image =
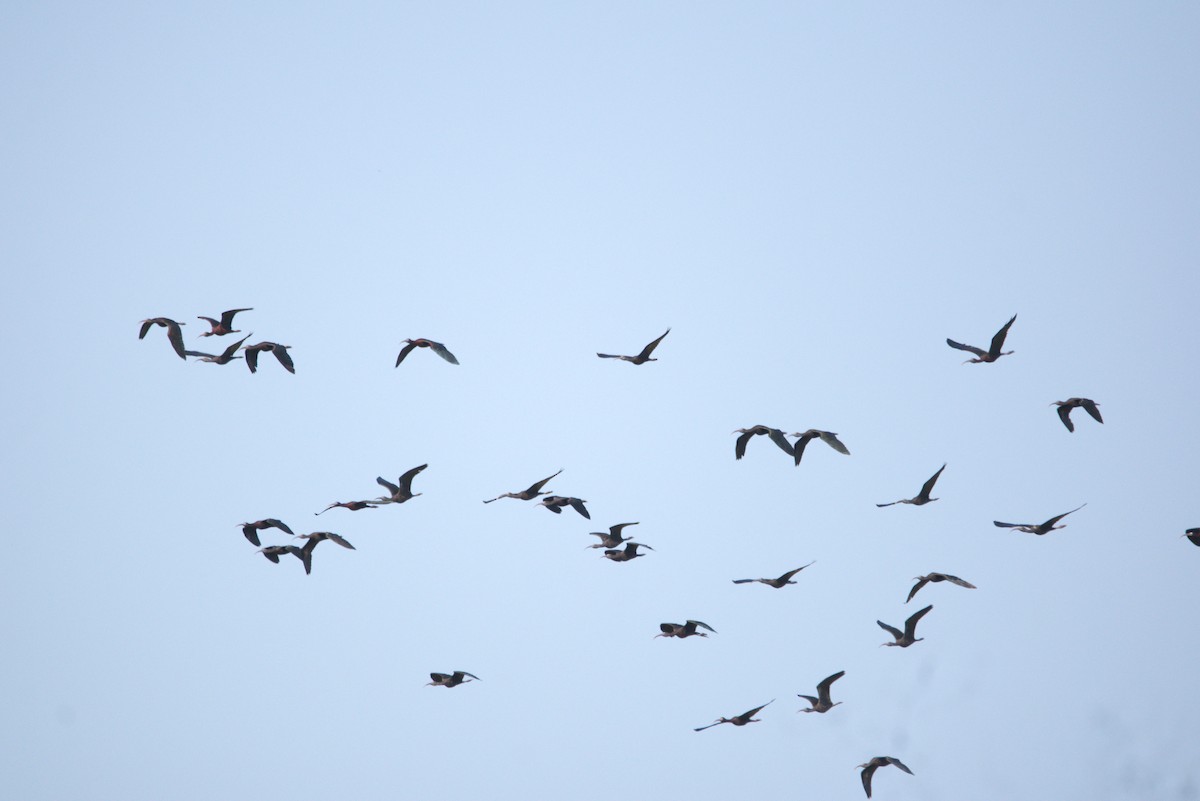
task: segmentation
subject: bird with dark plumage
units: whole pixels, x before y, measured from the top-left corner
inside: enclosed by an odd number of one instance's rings
[[[922,617],[932,610],[933,606],[929,605],[915,613],[906,620],[903,632],[896,628],[877,620],[877,624],[892,635],[895,641],[882,643],[881,646],[892,646],[906,648],[925,638],[915,638],[915,631],[917,624]]]
[[[953,348],[973,353],[977,358],[969,359],[962,363],[990,363],[1005,355],[1011,355],[1014,351],[1001,352],[1009,329],[1018,315],[1014,315],[994,336],[987,351],[973,346],[963,344],[947,338],[946,343]]]
[[[410,352],[416,348],[429,348],[435,353],[443,359],[452,364],[458,365],[459,363],[455,356],[441,343],[426,339],[421,338],[417,339],[405,339],[406,346],[399,352],[395,364],[397,368]]]
[[[459,686],[460,684],[467,683],[472,680],[481,680],[476,676],[464,671],[455,671],[453,674],[435,673],[430,674],[432,681],[428,682],[426,686],[441,686],[449,688]]]
[[[304,566],[306,574],[310,572],[311,568],[310,552],[306,552],[300,547],[293,545],[287,545],[283,546],[268,546],[260,549],[256,552],[262,553],[264,557],[276,564],[280,564],[280,556],[289,553],[295,556],[301,561]]]
[[[251,333],[226,348],[221,354],[217,355],[201,352],[188,350],[184,353],[189,356],[197,357],[197,360],[222,365],[226,364],[235,359],[243,357],[235,355],[237,351],[249,337],[254,334]]]
[[[778,589],[790,584],[796,584],[792,577],[815,562],[815,560],[801,567],[787,572],[776,578],[766,578],[750,579],[732,580],[734,584],[757,583],[761,583]]]
[[[913,775],[912,771],[899,760],[893,757],[887,756],[878,756],[872,758],[869,762],[856,766],[863,769],[861,776],[864,789],[868,798],[871,798],[872,791],[871,788],[872,778],[877,768],[890,765],[894,765],[908,774]]]
[[[962,587],[972,589],[976,589],[975,585],[953,575],[934,572],[927,575],[914,577],[917,582],[911,589],[905,602],[910,602],[917,592],[928,583],[936,583],[947,581]]]
[[[909,499],[902,499],[894,502],[877,504],[877,507],[885,507],[898,504],[908,504],[920,506],[939,499],[930,497],[931,492],[938,479],[947,465],[944,464],[935,474],[925,482],[917,496]]]
[[[393,484],[382,477],[377,477],[377,483],[389,490],[390,496],[380,496],[376,502],[381,503],[403,503],[423,493],[412,493],[411,488],[413,478],[422,471],[427,468],[429,464],[424,464],[409,470],[400,476],[398,484]]]
[[[240,330],[232,329],[233,319],[235,315],[241,312],[253,310],[252,308],[242,308],[223,311],[219,320],[209,317],[199,316],[197,317],[210,323],[211,330],[200,334],[201,337],[216,336],[222,336],[234,333],[240,333]]]
[[[1066,524],[1059,526],[1055,524],[1066,516],[1085,507],[1086,503],[1070,511],[1053,517],[1040,524],[1014,524],[998,521],[994,521],[995,527],[1010,528],[1019,531],[1026,532],[1041,536],[1058,529],[1065,528]]]
[[[323,510],[313,514],[319,515],[334,508],[345,508],[351,511],[356,511],[367,508],[376,508],[378,502],[361,500],[362,501],[336,502],[331,504]]]
[[[670,623],[661,623],[659,627],[661,633],[654,637],[679,638],[683,639],[693,636],[707,637],[707,633],[697,631],[697,627],[701,627],[712,633],[717,633],[716,630],[707,624],[697,620],[687,619],[684,624]]]
[[[251,373],[256,373],[259,353],[265,351],[273,353],[281,365],[290,373],[295,374],[294,363],[287,351],[291,346],[265,341],[244,347],[243,352],[247,365]]]
[[[759,720],[752,717],[772,702],[774,699],[767,703],[732,718],[726,718],[724,717],[718,718],[714,723],[693,729],[698,732],[724,723],[730,723],[736,726],[743,726],[751,722],[759,722]]]
[[[804,432],[790,434],[799,438],[793,445],[795,465],[799,465],[808,442],[817,437],[836,451],[844,455],[851,455],[846,447],[837,437],[836,433],[832,432],[810,429]]]
[[[1191,543],[1197,546],[1200,546],[1200,528],[1192,528],[1186,530],[1182,537],[1186,537]]]
[[[831,702],[830,688],[833,683],[845,675],[845,671],[839,671],[821,681],[817,686],[818,697],[796,694],[810,703],[810,708],[798,710],[799,712],[812,713],[824,713],[843,702]]]
[[[562,510],[568,506],[574,509],[586,519],[590,519],[590,514],[584,505],[586,501],[578,498],[553,495],[547,495],[537,504],[556,514],[561,514]]]
[[[651,546],[631,541],[626,541],[624,549],[613,549],[605,550],[603,556],[615,562],[623,562],[632,560],[646,555],[637,552],[638,547],[643,547],[649,550],[654,550]]]
[[[623,537],[622,533],[623,529],[629,526],[638,525],[637,521],[629,523],[623,523],[610,526],[609,532],[590,532],[589,535],[600,537],[601,541],[599,543],[586,546],[593,549],[604,548],[614,549],[620,547],[621,544],[631,540],[631,537]]]
[[[651,358],[650,355],[670,331],[669,327],[665,333],[644,347],[640,353],[636,356],[616,355],[597,353],[598,357],[603,358],[623,360],[639,366],[649,361],[656,361],[656,358]]]
[[[739,460],[744,457],[749,440],[755,435],[765,435],[789,456],[795,457],[795,450],[782,430],[762,425],[756,425],[749,428],[737,429],[730,433],[740,433],[741,435],[735,442],[735,458]]]
[[[489,500],[484,500],[483,503],[490,503],[503,498],[513,498],[521,500],[530,500],[540,495],[548,494],[541,491],[543,486],[564,471],[560,470],[554,474],[531,485],[527,489],[514,493],[505,493]]]
[[[167,337],[172,347],[180,358],[186,360],[187,354],[183,341],[180,326],[185,325],[169,318],[160,317],[142,320],[138,338],[143,340],[150,328],[155,325],[167,328]]]
[[[1103,425],[1103,421],[1097,403],[1090,399],[1074,397],[1064,401],[1055,401],[1050,404],[1058,407],[1057,412],[1060,419],[1069,432],[1074,432],[1074,424],[1070,417],[1071,409],[1082,407],[1094,419]]]
[[[268,518],[253,522],[239,524],[246,539],[255,546],[262,546],[257,532],[269,528],[276,528],[290,535],[295,536],[290,528],[280,520],[272,518]]]

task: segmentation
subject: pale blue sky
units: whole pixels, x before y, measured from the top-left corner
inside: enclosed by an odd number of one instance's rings
[[[0,190],[0,246],[8,272],[8,384],[0,408],[9,536],[0,571],[5,712],[0,718],[0,799],[592,799],[863,798],[855,764],[893,754],[916,773],[877,772],[876,799],[1200,799],[1195,629],[1200,551],[1178,535],[1200,522],[1195,486],[1196,329],[1200,12],[1189,4],[609,3],[11,4],[0,10],[0,114],[6,158]],[[206,349],[198,316],[241,306],[240,329],[291,346],[298,374],[179,361],[158,328],[138,342],[138,321],[161,315],[184,321],[187,346]],[[265,517],[344,535],[358,550],[318,547],[312,574],[256,555],[236,524]],[[838,431],[852,457],[813,442],[799,468],[761,438],[736,463],[731,429],[757,424]],[[378,496],[375,481],[428,462],[409,504],[311,517],[332,501]],[[587,499],[592,521],[512,500],[480,504],[562,469],[549,489]],[[655,551],[626,565],[604,561],[586,534],[622,521]],[[945,337],[982,346],[1014,312],[1009,358],[966,366]],[[876,619],[895,624],[932,602],[912,649],[885,648]],[[1100,402],[1104,426],[1078,412],[1070,435],[1048,404],[1074,395]],[[653,639],[659,623],[693,617],[718,630],[707,639]],[[1037,522],[1087,502],[1046,538],[994,528],[991,521]],[[819,680],[840,669],[829,715],[796,715]],[[934,505],[878,509],[874,504],[910,496],[945,461]],[[595,358],[596,351],[633,354],[670,326],[655,363],[639,367]],[[391,367],[405,337],[444,341],[460,367],[421,350]],[[792,587],[734,586],[730,579],[775,575],[816,559]],[[913,575],[952,572],[979,588],[930,585],[905,606]],[[773,699],[759,724],[691,731]],[[452,690],[424,686],[430,672],[462,669],[482,679]]]

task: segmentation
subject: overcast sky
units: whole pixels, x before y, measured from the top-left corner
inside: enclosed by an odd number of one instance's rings
[[[600,799],[864,798],[856,766],[879,754],[899,757],[915,775],[884,767],[874,775],[875,799],[1200,799],[1200,698],[1195,691],[1199,550],[1179,535],[1198,524],[1196,453],[1200,13],[1186,3],[750,3],[39,3],[0,8],[0,115],[6,159],[0,197],[7,375],[0,407],[8,545],[0,562],[1,799]],[[265,353],[257,371],[177,358],[160,327],[138,341],[139,321],[162,315],[182,322],[187,348],[214,352],[243,336],[291,345],[295,376]],[[273,566],[244,539],[237,524],[269,517],[346,537],[356,550],[320,544],[309,577],[293,557]],[[756,425],[837,431],[850,457],[813,441],[799,467],[763,436],[736,462],[733,429]],[[513,499],[481,503],[562,470],[546,489],[587,500],[592,520]],[[374,498],[407,469],[424,464],[408,504],[312,516],[332,502]],[[629,563],[609,563],[587,535],[621,522],[653,551]],[[945,338],[982,346],[1016,313],[1001,360],[967,365]],[[930,603],[912,648],[882,648],[884,630]],[[829,714],[796,714],[821,679],[843,669]],[[1103,426],[1076,409],[1069,434],[1050,404],[1076,395],[1099,401]],[[654,639],[660,623],[693,618],[713,626],[708,638]],[[204,316],[243,306],[234,336],[203,339]],[[1046,537],[994,527],[993,520],[1035,524],[1086,503]],[[392,367],[406,337],[445,342],[460,366],[420,349]],[[978,589],[931,583],[905,605],[914,577],[934,570],[963,577]],[[945,462],[930,506],[875,506],[912,495]],[[652,363],[636,366],[594,354],[634,354],[669,327]],[[692,730],[773,700],[754,725]],[[815,560],[790,586],[734,585],[731,579],[772,577]],[[432,671],[478,675],[454,689],[425,686]],[[268,530],[263,545],[294,542]]]

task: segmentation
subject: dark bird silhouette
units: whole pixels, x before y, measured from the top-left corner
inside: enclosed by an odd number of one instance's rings
[[[313,532],[308,534],[296,535],[292,535],[298,538],[303,538],[309,541],[305,546],[307,548],[310,544],[313,548],[321,541],[328,540],[348,549],[356,550],[354,546],[341,536],[332,532]]]
[[[749,579],[733,580],[734,584],[756,583],[762,583],[775,588],[781,588],[788,584],[795,584],[796,582],[790,579],[798,573],[815,562],[815,560],[801,567],[787,572],[777,578],[767,578]]]
[[[879,507],[885,507],[898,504],[908,504],[920,506],[938,500],[938,498],[931,498],[930,494],[939,477],[947,465],[944,464],[935,474],[925,482],[917,496],[910,499],[902,499],[894,502],[879,504],[875,504]]]
[[[464,671],[456,671],[452,674],[437,673],[435,672],[430,674],[432,681],[425,686],[432,686],[455,687],[473,680],[481,680],[476,676]]]
[[[287,350],[292,346],[281,345],[276,343],[264,341],[253,345],[246,346],[243,351],[248,368],[252,374],[256,372],[259,353],[263,351],[268,351],[273,353],[281,365],[290,373],[295,374],[294,364]]]
[[[290,553],[294,555],[301,561],[304,566],[307,575],[311,570],[310,550],[308,553],[300,547],[293,545],[286,545],[284,546],[268,546],[259,550],[265,558],[276,564],[280,564],[280,556]]]
[[[795,465],[799,465],[808,442],[815,438],[819,439],[841,454],[850,456],[850,453],[844,444],[839,440],[834,432],[822,431],[814,429],[810,429],[804,432],[794,433],[790,436],[800,437],[793,445]]]
[[[482,501],[486,504],[504,498],[513,498],[521,500],[530,500],[540,495],[548,494],[541,491],[543,486],[562,472],[561,468],[559,471],[554,474],[531,485],[527,489],[514,493],[505,493],[492,499]]]
[[[845,675],[845,671],[840,671],[821,681],[817,686],[818,697],[797,694],[810,703],[810,708],[797,711],[808,713],[825,713],[842,702],[831,702],[830,688],[833,683]]]
[[[270,518],[248,523],[239,524],[246,539],[255,546],[262,546],[257,532],[269,528],[276,528],[290,535],[294,536],[294,534],[288,526],[278,519]]]
[[[1070,511],[1051,518],[1040,524],[1014,524],[998,521],[994,521],[995,527],[1010,528],[1016,530],[1030,533],[1041,536],[1046,534],[1053,530],[1065,528],[1065,524],[1060,526],[1055,525],[1059,521],[1066,516],[1086,506],[1086,503]]]
[[[408,339],[404,340],[407,344],[400,350],[395,365],[397,368],[410,352],[416,348],[430,348],[435,353],[445,360],[452,364],[458,365],[459,363],[455,356],[441,343],[426,339],[421,338],[417,339]]]
[[[320,512],[313,514],[319,515],[334,508],[345,508],[351,511],[355,511],[367,508],[375,508],[378,502],[370,501],[352,501],[350,502],[336,502],[331,504]]]
[[[185,324],[164,317],[142,320],[138,339],[144,339],[151,326],[158,325],[166,328],[168,340],[179,357],[185,360],[187,355],[183,342],[180,326]]]
[[[671,329],[669,327],[665,333],[645,346],[639,354],[635,356],[603,354],[604,353],[597,353],[598,357],[602,358],[617,359],[626,361],[636,365],[640,365],[650,361],[656,361],[657,359],[651,358],[651,354]]]
[[[586,546],[593,549],[602,548],[606,548],[613,549],[617,548],[623,543],[631,540],[631,537],[627,538],[622,536],[623,529],[629,526],[638,525],[637,521],[630,523],[623,523],[611,526],[608,532],[592,532],[588,535],[595,536],[602,538],[599,543]]]
[[[963,363],[990,363],[1005,355],[1011,355],[1014,351],[1001,352],[1009,329],[1018,315],[1014,315],[994,336],[987,351],[973,346],[962,344],[950,339],[946,340],[947,344],[953,348],[973,353],[978,358],[968,359]]]
[[[539,504],[555,514],[561,514],[561,511],[568,506],[574,509],[581,515],[587,519],[590,519],[590,514],[584,505],[587,501],[576,498],[553,495],[548,495],[539,502]]]
[[[886,642],[880,645],[906,647],[924,639],[915,637],[916,626],[920,619],[932,609],[932,604],[920,610],[908,618],[905,623],[905,628],[903,632],[889,625],[877,620],[877,624],[893,636],[896,642]]]
[[[731,718],[720,717],[714,723],[693,729],[698,732],[724,723],[730,723],[736,726],[743,726],[751,722],[759,722],[759,720],[752,717],[768,705],[773,702],[774,698],[772,701],[741,714]]]
[[[689,619],[684,624],[670,623],[661,623],[659,627],[661,633],[654,637],[667,637],[686,638],[693,636],[707,637],[707,633],[697,631],[697,627],[701,627],[712,633],[717,633],[715,629],[703,622]]]
[[[871,798],[871,784],[873,775],[878,768],[890,765],[894,765],[908,774],[913,775],[912,771],[899,760],[893,757],[887,756],[878,756],[872,758],[869,762],[856,766],[863,769],[861,776],[864,789],[868,798]]]
[[[743,458],[750,438],[757,435],[766,435],[781,449],[790,456],[795,456],[795,450],[782,430],[761,425],[756,425],[749,428],[737,429],[730,433],[740,433],[741,435],[735,442],[735,458],[739,460]]]
[[[224,365],[237,358],[243,358],[239,356],[234,355],[245,341],[252,335],[252,333],[228,346],[220,355],[215,355],[203,352],[193,351],[189,350],[185,351],[186,355],[197,357],[199,361],[214,363],[220,365]]]
[[[1200,528],[1192,528],[1186,530],[1182,537],[1186,537],[1189,541],[1195,545],[1200,546]]]
[[[933,572],[927,575],[919,576],[914,578],[917,582],[911,589],[905,602],[910,602],[917,592],[928,583],[936,583],[947,581],[962,587],[972,589],[976,589],[975,585],[955,576],[947,574]]]
[[[1074,432],[1074,425],[1070,417],[1071,410],[1078,407],[1083,407],[1088,414],[1099,423],[1104,424],[1097,403],[1090,399],[1074,397],[1064,401],[1056,401],[1051,404],[1057,406],[1057,413],[1060,419],[1069,432]]]
[[[381,503],[402,503],[422,494],[411,492],[411,485],[414,477],[428,467],[427,463],[411,469],[400,476],[398,484],[393,484],[381,477],[376,478],[377,483],[389,490],[390,496],[381,496],[377,501]]]
[[[650,546],[631,541],[626,541],[624,549],[611,549],[604,551],[604,557],[616,562],[620,562],[629,561],[646,555],[637,552],[638,547],[643,547],[649,550],[655,550]]]
[[[245,311],[254,310],[251,308],[243,308],[223,311],[219,320],[210,317],[198,316],[198,318],[209,322],[211,327],[211,331],[200,334],[201,337],[216,336],[222,336],[233,333],[240,333],[240,330],[232,329],[233,319],[236,314]]]

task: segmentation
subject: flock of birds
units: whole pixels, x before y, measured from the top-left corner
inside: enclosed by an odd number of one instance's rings
[[[327,540],[352,551],[355,547],[339,534],[325,530],[296,535],[288,525],[276,518],[239,524],[246,539],[267,559],[277,564],[287,554],[297,557],[307,574],[311,573],[313,552],[320,542]],[[268,341],[246,346],[247,335],[217,354],[185,349],[180,322],[163,317],[142,320],[138,339],[143,339],[153,326],[165,327],[169,343],[178,356],[222,365],[243,357],[252,373],[256,371],[258,354],[269,350],[289,373],[296,372],[287,346]],[[765,435],[798,466],[809,442],[819,440],[843,456],[851,453],[835,432],[813,429],[787,435],[781,428],[757,425],[735,430],[734,456],[741,461],[752,438]],[[369,499],[332,502],[316,516],[337,508],[354,511],[404,503],[422,494],[412,490],[413,480],[429,465],[423,464],[404,472],[395,483],[378,476],[376,481],[388,494]],[[583,499],[553,494],[543,488],[564,471],[560,470],[518,491],[504,493],[483,501],[486,505],[505,498],[526,501],[540,499],[537,504],[557,515],[569,507],[586,519],[592,518]],[[586,547],[603,550],[603,557],[615,562],[627,562],[646,555],[639,549],[655,550],[624,535],[637,521],[612,525],[607,532],[591,532],[599,541]],[[1013,352],[1001,350],[1016,314],[993,337],[987,350],[947,339],[948,346],[974,354],[965,363],[991,363]],[[902,629],[876,621],[893,639],[880,645],[907,648],[924,639],[916,636],[917,625],[934,607],[929,604],[907,618]],[[810,705],[799,712],[825,714],[841,703],[832,701],[831,686],[845,675],[844,669],[827,677],[816,686],[816,696],[797,694]],[[717,631],[702,621],[688,619],[684,623],[662,622],[656,637],[672,638],[705,637]],[[1073,433],[1072,410],[1081,407],[1098,423],[1104,423],[1095,400],[1074,397],[1053,403],[1064,426]],[[860,765],[862,785],[868,798],[872,796],[872,780],[877,769],[891,765],[910,775],[914,772],[894,756],[877,756]],[[395,361],[396,368],[417,348],[427,348],[452,365],[460,363],[444,344],[427,339],[406,339]],[[1084,504],[1040,523],[1020,524],[994,521],[994,526],[1040,535],[1062,528],[1061,519],[1083,508]],[[943,464],[912,497],[875,505],[882,507],[904,504],[920,506],[939,500],[931,494],[947,465]],[[211,328],[200,337],[225,336],[242,332],[232,327],[236,315],[253,309],[241,308],[224,311],[219,319],[200,316]],[[976,586],[949,573],[932,572],[917,577],[904,603],[908,603],[926,584],[946,582],[971,590]],[[761,583],[778,590],[797,583],[794,578],[815,561],[771,578],[733,579],[734,584]],[[624,360],[638,366],[654,360],[653,352],[670,332],[670,328],[634,356],[597,353],[599,358]],[[458,669],[451,673],[432,672],[428,685],[452,688],[480,678]],[[732,717],[721,717],[709,724],[693,729],[698,732],[726,723],[741,727],[760,720],[754,717],[774,700]],[[272,529],[305,542],[303,546],[288,544],[263,546],[258,534]],[[1183,535],[1200,547],[1200,528],[1192,528]]]

